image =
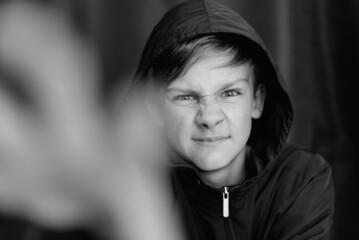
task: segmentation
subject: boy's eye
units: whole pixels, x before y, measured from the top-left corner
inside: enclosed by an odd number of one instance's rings
[[[221,94],[221,97],[233,97],[241,94],[239,90],[233,89],[225,91]]]
[[[177,96],[173,99],[176,101],[186,101],[195,100],[195,98],[193,96],[189,95],[179,95],[181,96]]]

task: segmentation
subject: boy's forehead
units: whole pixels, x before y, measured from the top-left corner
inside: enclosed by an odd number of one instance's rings
[[[185,73],[180,76],[173,81],[169,84],[168,89],[172,89],[184,87],[187,87],[195,89],[212,89],[219,88],[223,86],[231,83],[235,84],[246,83],[250,83],[252,80],[252,71],[251,67],[249,63],[237,64],[233,64],[228,56],[220,55],[207,55],[201,57],[188,68]]]

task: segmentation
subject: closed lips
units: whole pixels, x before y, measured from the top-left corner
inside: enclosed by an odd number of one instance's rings
[[[229,136],[216,136],[212,137],[205,137],[193,138],[191,139],[195,141],[206,142],[213,142],[220,141],[230,138]]]

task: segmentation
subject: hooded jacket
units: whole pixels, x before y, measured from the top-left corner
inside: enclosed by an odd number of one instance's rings
[[[267,65],[266,78],[265,84],[267,95],[263,113],[261,119],[253,124],[257,126],[258,132],[252,132],[250,137],[255,137],[253,149],[247,156],[246,165],[247,170],[250,174],[241,184],[216,189],[212,188],[203,183],[196,168],[184,163],[176,163],[173,172],[173,184],[176,203],[182,214],[188,238],[197,240],[204,239],[208,240],[223,239],[256,239],[260,240],[271,239],[281,240],[288,239],[324,239],[328,238],[334,210],[334,198],[330,167],[320,155],[285,144],[292,123],[293,113],[285,83],[265,45],[257,33],[241,16],[215,1],[196,1],[192,0],[181,4],[169,10],[155,27],[146,44],[137,73],[137,77],[147,70],[156,58],[168,48],[182,42],[204,35],[220,33],[225,33],[241,35],[254,43],[262,53],[263,60]]]

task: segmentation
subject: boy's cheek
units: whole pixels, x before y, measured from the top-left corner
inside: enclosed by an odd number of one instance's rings
[[[223,108],[222,108],[230,124],[240,125],[244,125],[248,124],[248,121],[251,121],[252,115],[252,102],[250,101],[246,101],[236,104],[228,105]]]
[[[181,127],[185,127],[185,125],[190,125],[193,120],[195,115],[195,111],[193,111],[193,109],[182,107],[168,107],[164,109],[164,116],[165,124],[178,128]]]

